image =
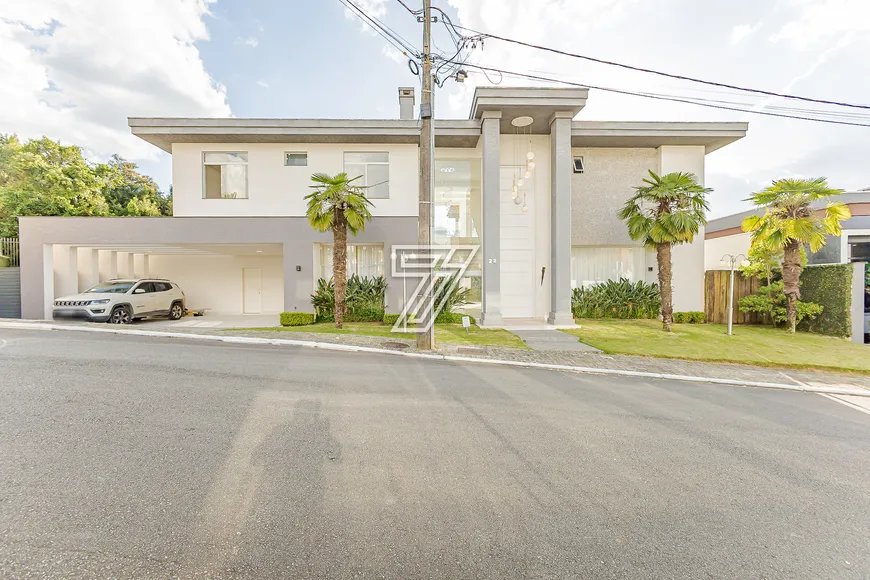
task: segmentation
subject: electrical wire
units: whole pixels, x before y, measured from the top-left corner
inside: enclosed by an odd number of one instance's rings
[[[480,37],[489,38],[570,57],[577,58],[597,63],[660,76],[678,80],[686,81],[774,97],[784,98],[837,106],[864,109],[870,109],[870,105],[865,105],[793,95],[739,86],[680,75],[645,68],[569,52],[553,48],[533,44],[480,31],[451,23],[452,27],[474,33]]]
[[[372,27],[375,31],[396,48],[405,55],[409,54],[419,58],[420,54],[414,46],[391,28],[373,16],[369,15],[366,11],[351,0],[337,0],[343,5],[359,17],[366,24]]]
[[[735,107],[695,101],[675,96],[660,95],[592,85],[584,83],[579,83],[495,68],[474,64],[467,64],[467,66],[482,71],[496,72],[506,76],[510,76],[546,82],[566,84],[566,85],[592,89],[638,97],[689,104],[723,110],[727,110],[760,115],[809,121],[832,124],[863,127],[870,127],[870,123],[866,124],[837,120],[816,118]],[[818,113],[825,113],[819,110]]]

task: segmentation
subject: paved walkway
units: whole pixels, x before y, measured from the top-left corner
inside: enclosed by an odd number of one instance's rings
[[[598,349],[580,342],[577,337],[568,334],[554,329],[549,329],[545,330],[512,330],[511,332],[521,338],[526,345],[530,348],[537,351],[578,352],[593,352],[598,353],[602,352]]]

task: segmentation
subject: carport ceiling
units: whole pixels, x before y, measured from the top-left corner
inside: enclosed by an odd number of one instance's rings
[[[147,244],[126,245],[122,244],[106,244],[104,245],[89,245],[88,248],[140,254],[163,255],[238,256],[282,256],[282,244]]]

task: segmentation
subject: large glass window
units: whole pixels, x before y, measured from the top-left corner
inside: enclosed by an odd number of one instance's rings
[[[389,152],[344,152],[344,171],[351,178],[362,176],[354,184],[369,187],[366,191],[366,197],[373,199],[380,199],[389,198]]]
[[[646,267],[646,250],[642,247],[572,247],[571,276],[572,288],[591,285],[611,280],[616,280],[624,278],[634,281],[644,280]]]
[[[203,155],[204,176],[203,197],[207,199],[244,199],[248,198],[247,175],[248,154],[244,152],[210,152]]]
[[[361,277],[376,277],[384,275],[384,250],[382,245],[349,245],[347,249],[348,253],[347,260],[347,276],[355,274]],[[333,274],[333,246],[324,244],[320,246],[320,277],[329,280]]]

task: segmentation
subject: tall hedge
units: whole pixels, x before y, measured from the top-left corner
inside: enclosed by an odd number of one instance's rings
[[[853,264],[832,264],[826,265],[807,266],[803,271],[800,278],[801,284],[801,300],[805,302],[812,302],[822,305],[824,309],[820,315],[812,320],[805,320],[800,323],[799,329],[815,333],[848,338],[851,334],[852,278]]]

